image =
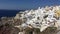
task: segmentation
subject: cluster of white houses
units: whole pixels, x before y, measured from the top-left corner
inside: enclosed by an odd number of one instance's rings
[[[18,27],[20,29],[22,28],[22,30],[27,30],[27,31],[31,31],[30,33],[32,33],[32,30],[34,32],[33,30],[35,30],[35,29],[39,29],[40,32],[42,32],[45,31],[48,27],[56,27],[58,29],[60,28],[60,6],[50,6],[49,8],[47,5],[46,7],[42,7],[42,8],[39,7],[38,9],[35,10],[32,9],[32,10],[21,11],[20,12],[16,14],[16,16],[12,18],[8,18],[8,22],[13,22],[13,24],[16,23],[16,26],[15,27]],[[4,19],[6,20],[5,22],[7,22],[7,19],[5,19],[5,17],[0,18],[3,19],[3,21],[2,22],[4,22]],[[19,34],[22,34],[22,32],[19,32]],[[35,32],[34,34],[36,34]],[[28,29],[30,29],[28,30]],[[28,32],[27,33],[28,34]],[[21,24],[20,23],[21,23]],[[19,24],[20,24],[20,25]],[[24,32],[24,31],[23,32]],[[26,32],[25,32],[26,33]]]
[[[45,6],[47,7],[45,7],[40,8],[39,6],[39,8],[35,10],[31,9],[33,10],[27,10],[23,12],[22,11],[17,14],[16,13],[15,19],[22,19],[22,20],[25,22],[21,24],[21,28],[22,26],[24,30],[25,29],[28,27],[31,28],[36,28],[40,29],[40,32],[44,31],[46,28],[51,27],[57,27],[57,29],[60,25],[59,26],[60,22],[60,6],[49,6],[51,7]],[[25,20],[26,21],[24,21],[24,20]]]

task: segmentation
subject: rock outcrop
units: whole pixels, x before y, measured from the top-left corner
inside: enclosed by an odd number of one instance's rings
[[[17,13],[15,17],[2,17],[0,20],[0,34],[54,34],[54,31],[56,34],[59,29],[60,31],[60,6],[51,6],[49,7],[48,6],[41,8],[39,6],[39,8],[35,10],[31,9],[33,10],[27,10],[23,12],[22,11],[18,13]]]

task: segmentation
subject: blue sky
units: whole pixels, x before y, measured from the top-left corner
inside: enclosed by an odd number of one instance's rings
[[[29,9],[36,9],[36,8],[48,5],[49,6],[56,5],[60,5],[60,0],[0,0],[0,9],[15,9],[13,10],[18,9],[22,10]]]

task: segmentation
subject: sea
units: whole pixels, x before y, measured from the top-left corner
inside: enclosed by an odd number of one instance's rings
[[[25,11],[23,10],[0,10],[0,18],[3,17],[13,17],[14,16],[21,11]]]

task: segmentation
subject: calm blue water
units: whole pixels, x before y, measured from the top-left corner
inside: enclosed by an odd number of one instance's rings
[[[5,16],[10,17],[14,16],[19,12],[23,10],[0,10],[0,17],[4,17]]]

